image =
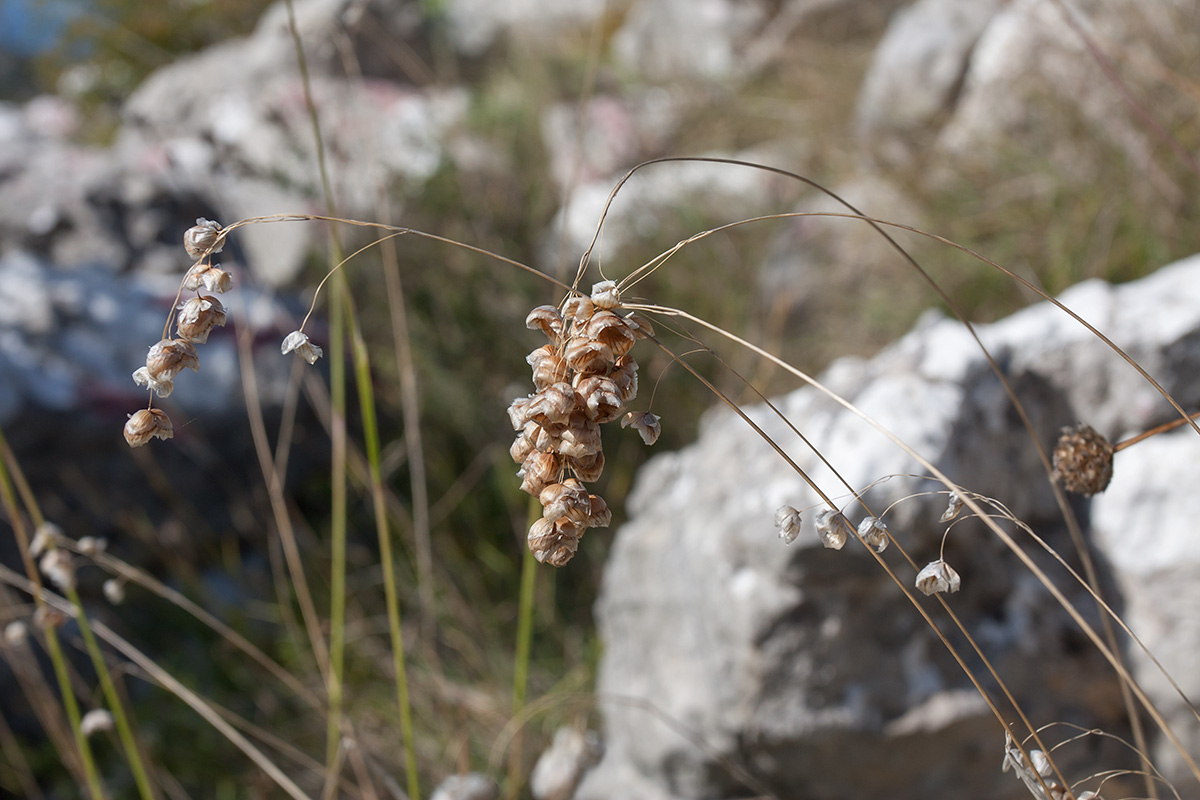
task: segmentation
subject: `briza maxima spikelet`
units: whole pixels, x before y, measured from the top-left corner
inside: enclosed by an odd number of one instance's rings
[[[190,342],[202,344],[206,342],[212,328],[226,325],[226,311],[218,299],[212,296],[200,296],[188,300],[180,306],[177,318],[177,330],[180,339]]]
[[[942,559],[938,560],[930,563],[918,573],[916,580],[916,588],[927,596],[937,593],[954,592],[960,591],[961,579],[957,572]]]
[[[779,532],[779,537],[787,544],[792,544],[797,538],[801,531],[801,516],[798,510],[788,504],[777,509],[774,520],[775,526]]]
[[[847,518],[839,511],[835,509],[825,509],[818,513],[816,520],[816,530],[823,544],[826,548],[838,550],[842,549],[849,537],[855,533]]]
[[[294,352],[310,364],[314,364],[323,354],[323,350],[316,345],[311,343],[307,335],[298,330],[288,334],[281,346],[281,353],[286,354]]]
[[[137,447],[147,444],[152,438],[167,439],[173,438],[173,426],[166,413],[159,409],[142,409],[131,415],[124,427],[124,436],[130,447]]]
[[[882,553],[887,547],[889,543],[889,532],[885,523],[879,518],[870,516],[863,519],[858,526],[858,536],[877,553]]]
[[[219,253],[224,245],[217,245],[221,227],[216,221],[200,218],[196,218],[196,225],[186,231],[184,235],[184,246],[187,253],[194,259],[198,259],[204,256]]]

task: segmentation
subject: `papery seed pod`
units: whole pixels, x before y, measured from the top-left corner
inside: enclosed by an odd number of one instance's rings
[[[843,548],[849,536],[855,533],[854,529],[844,515],[839,510],[826,508],[817,514],[816,521],[816,529],[824,546],[830,549],[839,550]]]
[[[565,359],[558,353],[553,345],[546,345],[535,350],[525,358],[533,370],[533,381],[536,389],[540,391],[553,384],[567,381],[569,372]]]
[[[890,541],[888,529],[884,521],[876,517],[866,517],[858,524],[858,536],[877,553],[882,553],[887,547]]]
[[[585,405],[588,417],[599,424],[603,424],[619,418],[624,412],[624,405],[619,388],[615,382],[607,377],[595,375],[585,376],[576,384],[576,390]]]
[[[941,559],[931,562],[918,573],[916,580],[916,588],[927,596],[941,592],[949,592],[953,593],[959,591],[961,579],[957,572]]]
[[[651,445],[655,444],[661,433],[660,417],[648,412],[629,412],[622,419],[621,424],[622,428],[633,427],[638,433],[646,445]]]
[[[573,556],[577,550],[580,537],[584,530],[564,519],[554,522],[541,518],[531,526],[527,539],[529,549],[540,563],[548,563],[557,567],[564,566]]]
[[[56,629],[61,628],[66,622],[68,618],[66,614],[55,608],[49,605],[43,605],[36,609],[32,617],[33,624],[40,629],[44,630],[52,627]]]
[[[528,423],[528,412],[530,404],[533,402],[534,395],[528,395],[524,397],[518,397],[513,400],[508,407],[507,412],[513,429],[519,431],[526,427]]]
[[[558,451],[565,456],[576,458],[582,458],[590,456],[599,451],[602,447],[599,425],[589,419],[581,412],[576,412],[562,433]]]
[[[200,284],[209,291],[217,293],[224,293],[228,291],[232,288],[232,280],[230,275],[225,271],[214,265],[199,276]]]
[[[556,307],[549,305],[543,305],[533,309],[526,318],[526,327],[532,330],[541,330],[552,343],[556,343],[560,338],[563,328],[563,318]]]
[[[943,513],[939,519],[941,523],[949,522],[958,516],[964,506],[964,502],[957,492],[949,492],[947,509]]]
[[[620,299],[617,285],[614,281],[606,280],[593,285],[591,295],[591,301],[598,309],[612,309],[619,305]]]
[[[210,296],[200,296],[189,300],[180,306],[176,324],[177,333],[181,339],[195,343],[205,343],[212,328],[216,326],[223,327],[226,323],[226,311],[217,298]]]
[[[89,737],[96,733],[108,731],[112,730],[114,723],[113,715],[105,709],[92,709],[83,716],[80,722],[80,731],[85,737]]]
[[[605,461],[603,451],[599,450],[594,454],[580,458],[566,458],[565,463],[580,481],[593,482],[599,479],[603,472]]]
[[[542,389],[533,396],[526,412],[527,419],[543,425],[565,424],[578,407],[578,400],[575,390],[569,383],[561,382]]]
[[[534,451],[526,458],[517,474],[522,479],[521,490],[535,497],[539,496],[547,486],[557,483],[562,471],[562,461],[556,454],[538,451]]]
[[[604,499],[598,495],[590,494],[589,499],[591,507],[591,512],[588,517],[586,523],[586,527],[606,528],[610,526],[612,518],[612,513]]]
[[[169,439],[173,437],[173,427],[171,421],[161,409],[141,409],[130,416],[124,427],[124,435],[130,447],[137,447],[147,444],[152,438]]]
[[[55,549],[44,554],[39,563],[39,569],[51,582],[61,589],[70,589],[75,587],[75,572],[73,560],[68,552],[62,549]]]
[[[47,521],[38,525],[29,546],[29,557],[36,559],[52,545],[57,546],[61,544],[65,537],[61,528],[55,524]]]
[[[1113,473],[1114,447],[1100,434],[1089,425],[1081,424],[1076,426],[1063,428],[1053,453],[1053,477],[1066,491],[1091,496],[1103,491],[1110,483]]]
[[[585,331],[587,337],[608,347],[614,358],[624,355],[633,347],[637,340],[633,330],[621,318],[611,311],[604,310],[596,312],[588,322]]]
[[[510,448],[509,452],[514,462],[519,464],[523,463],[526,459],[535,449],[533,440],[523,432],[518,434]]]
[[[654,327],[646,317],[638,312],[631,312],[624,317],[625,324],[634,332],[637,339],[645,339],[653,337],[655,333]]]
[[[793,543],[801,532],[801,516],[798,510],[789,505],[783,505],[776,512],[774,520],[775,527],[779,530],[779,536],[787,545]]]
[[[528,423],[536,427],[533,437],[536,449],[543,452],[556,453],[561,452],[562,443],[562,434],[566,429],[567,425],[554,425],[540,426],[535,423]]]
[[[617,358],[613,368],[607,376],[614,381],[620,390],[623,402],[628,403],[636,399],[638,388],[638,365],[634,357],[630,353]]]
[[[543,515],[547,520],[556,521],[564,518],[579,526],[587,526],[587,520],[592,513],[589,494],[580,481],[574,478],[568,478],[562,482],[548,485],[539,493],[538,498],[543,507]]]
[[[309,337],[300,331],[295,331],[288,334],[281,345],[281,354],[286,354],[294,351],[310,365],[314,364],[323,354],[322,348],[310,342]]]
[[[202,284],[202,277],[207,271],[211,269],[211,265],[206,261],[202,261],[193,265],[185,275],[183,282],[184,289],[191,291],[197,291]]]
[[[103,582],[102,588],[104,595],[109,602],[114,605],[119,605],[124,602],[125,596],[124,581],[117,579],[109,579]]]
[[[614,355],[609,347],[584,336],[573,336],[568,342],[564,355],[567,363],[571,369],[583,373],[604,373],[614,361]]]
[[[586,324],[594,312],[595,308],[590,298],[578,295],[568,298],[564,306],[564,318],[571,319],[578,323]]]
[[[193,258],[200,258],[211,250],[211,254],[219,253],[224,245],[216,245],[222,227],[217,222],[203,218],[198,218],[195,225],[184,233],[184,244],[186,252]]]
[[[156,381],[172,381],[179,372],[186,368],[198,372],[199,366],[198,356],[194,346],[190,342],[180,339],[164,339],[150,347],[146,362],[147,375]]]
[[[165,374],[157,378],[151,375],[148,367],[142,366],[131,375],[135,384],[139,386],[145,386],[152,390],[157,397],[164,398],[168,397],[172,394],[174,384],[173,375]]]

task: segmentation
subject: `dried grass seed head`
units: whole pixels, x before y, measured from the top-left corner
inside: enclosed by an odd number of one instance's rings
[[[584,529],[563,518],[553,522],[543,517],[536,520],[529,530],[527,541],[530,550],[540,563],[548,563],[559,568],[568,563],[577,551],[580,538]]]
[[[186,368],[198,372],[199,368],[198,354],[191,342],[178,338],[176,339],[163,339],[149,349],[145,367],[150,378],[156,381],[173,381],[177,374]]]
[[[618,306],[620,302],[620,297],[617,285],[614,281],[606,280],[593,285],[591,293],[591,300],[595,307],[606,310],[614,308]]]
[[[608,377],[614,381],[620,390],[623,402],[628,403],[636,398],[638,391],[638,364],[632,354],[625,354],[616,359],[612,369],[608,372]]]
[[[526,328],[533,330],[541,330],[552,343],[557,343],[561,336],[564,325],[562,316],[556,307],[549,305],[542,305],[533,309],[526,318]]]
[[[949,494],[947,507],[939,519],[939,522],[943,523],[951,521],[957,517],[964,507],[964,502],[957,492],[951,491]]]
[[[323,354],[323,349],[311,343],[307,335],[300,331],[293,331],[286,336],[281,346],[281,353],[285,355],[294,351],[308,363],[312,366]]]
[[[143,366],[132,373],[132,379],[136,385],[148,387],[157,396],[161,398],[168,398],[173,392],[174,384],[173,377],[166,377],[159,379],[154,378],[150,373],[147,367]]]
[[[208,291],[218,293],[228,292],[232,287],[232,277],[217,265],[213,265],[206,262],[199,262],[193,266],[185,276],[183,283],[184,288],[191,291],[198,291],[202,287]]]
[[[168,416],[160,409],[141,409],[130,416],[124,427],[124,436],[130,447],[137,447],[147,444],[152,438],[167,439],[173,438],[173,426]]]
[[[188,229],[184,235],[184,248],[192,258],[198,259],[208,254],[220,253],[224,246],[217,244],[222,227],[215,221],[197,217],[195,226]]]
[[[195,343],[205,343],[212,328],[225,326],[227,317],[225,309],[217,298],[205,295],[190,299],[180,306],[176,324],[177,333],[181,339]]]
[[[535,449],[534,440],[523,432],[517,435],[510,447],[509,453],[515,463],[522,464]]]
[[[532,368],[532,377],[535,388],[540,391],[554,384],[567,381],[570,373],[565,359],[558,353],[553,345],[545,345],[529,354],[526,359]]]
[[[645,444],[650,445],[655,444],[661,434],[660,417],[649,412],[629,412],[623,417],[621,422],[622,428],[633,427],[639,434]]]
[[[590,496],[583,484],[575,478],[568,478],[562,482],[546,486],[539,494],[538,498],[543,507],[543,517],[552,522],[562,519],[566,519],[578,526],[585,527],[592,512]]]
[[[774,523],[779,532],[779,536],[787,545],[793,543],[801,532],[802,521],[799,511],[790,505],[783,505],[775,512]]]
[[[827,508],[818,513],[816,520],[816,529],[824,546],[830,549],[841,550],[850,536],[856,532],[844,515],[839,510]]]
[[[559,456],[553,453],[534,451],[526,457],[516,475],[522,479],[521,490],[535,497],[539,496],[548,486],[557,483],[562,471],[562,463]]]
[[[589,498],[591,511],[587,519],[587,527],[606,528],[610,526],[612,517],[612,513],[604,499],[598,495],[594,494],[589,494]]]
[[[525,410],[526,419],[537,423],[542,426],[567,424],[579,406],[575,389],[569,383],[561,382],[547,387],[534,394]]]
[[[579,458],[567,457],[565,463],[580,481],[591,482],[598,481],[604,471],[605,459],[603,450],[599,450],[592,455]]]
[[[620,418],[624,412],[624,404],[620,389],[610,377],[597,375],[588,375],[579,380],[576,389],[586,408],[588,417],[599,424],[604,424]]]
[[[955,592],[959,591],[961,584],[961,579],[957,572],[941,559],[931,562],[918,573],[915,584],[917,589],[928,597],[935,593]]]
[[[1053,452],[1053,478],[1067,491],[1090,496],[1104,491],[1110,483],[1113,473],[1114,446],[1089,425],[1082,424],[1063,429]]]
[[[590,298],[580,295],[569,297],[564,306],[564,315],[566,319],[571,319],[578,323],[586,323],[595,311],[595,307]]]
[[[885,523],[879,518],[870,516],[863,519],[858,526],[858,536],[877,553],[882,553],[887,547],[889,543],[889,532]]]
[[[577,411],[572,417],[560,436],[561,440],[556,450],[563,455],[575,458],[583,458],[588,457],[602,450],[602,443],[599,425],[590,419],[581,411]]]
[[[623,318],[627,325],[634,333],[638,340],[652,338],[655,334],[654,327],[646,317],[638,312],[631,312]]]
[[[587,323],[585,331],[587,338],[605,345],[612,354],[614,359],[628,353],[637,340],[635,333],[621,318],[611,311],[603,310],[595,313]]]
[[[616,358],[611,349],[604,344],[586,336],[573,336],[568,341],[564,355],[568,366],[577,372],[584,373],[605,373]]]

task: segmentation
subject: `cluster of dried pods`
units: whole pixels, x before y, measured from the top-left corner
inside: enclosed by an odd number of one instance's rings
[[[232,278],[211,259],[223,249],[226,232],[216,221],[199,218],[194,226],[184,233],[184,247],[190,257],[195,260],[183,279],[177,301],[181,300],[186,292],[195,292],[195,296],[178,303],[164,330],[164,338],[150,347],[145,364],[132,374],[135,383],[151,390],[151,404],[131,415],[124,427],[124,436],[130,447],[142,446],[154,438],[168,439],[173,437],[173,423],[163,410],[153,407],[153,397],[166,398],[172,394],[176,377],[183,369],[200,370],[196,345],[206,343],[212,328],[225,325],[227,316],[224,306],[214,295],[223,293],[232,288]],[[320,348],[309,343],[307,336],[298,331],[288,335],[281,348],[284,353],[295,351],[312,364],[321,354]]]
[[[615,282],[605,281],[594,285],[590,297],[578,295],[568,298],[560,309],[551,305],[536,307],[526,319],[527,328],[542,331],[550,341],[527,356],[536,393],[514,399],[508,410],[512,427],[519,432],[509,452],[520,466],[521,489],[540,500],[544,512],[528,532],[528,546],[538,561],[562,567],[574,556],[583,533],[590,527],[608,527],[612,515],[603,498],[588,492],[584,484],[598,480],[605,465],[599,426],[620,419],[622,427],[635,428],[647,445],[656,442],[660,432],[659,418],[647,412],[630,412],[625,409],[638,393],[638,366],[630,351],[638,339],[654,336],[650,323],[635,312],[619,317],[620,297]]]

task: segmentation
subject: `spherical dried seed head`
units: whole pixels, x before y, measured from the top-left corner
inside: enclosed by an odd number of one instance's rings
[[[1054,450],[1053,457],[1053,478],[1067,491],[1091,496],[1103,491],[1111,481],[1113,470],[1114,447],[1092,427],[1082,424],[1074,427],[1064,428]]]
[[[565,463],[580,481],[593,482],[599,479],[603,472],[605,461],[603,452],[599,450],[594,454],[580,458],[566,458]]]
[[[611,309],[617,307],[620,301],[617,285],[614,281],[606,280],[593,285],[591,295],[591,301],[597,308],[604,309]]]
[[[133,381],[139,386],[145,386],[152,390],[158,397],[163,398],[169,397],[173,391],[173,376],[165,375],[156,378],[150,374],[148,367],[142,366],[132,374]]]
[[[624,411],[624,405],[620,390],[616,383],[608,377],[592,375],[585,377],[577,383],[576,390],[586,407],[588,417],[600,425],[620,418]]]
[[[539,494],[538,498],[543,506],[543,517],[552,522],[561,519],[566,519],[578,526],[585,526],[592,513],[589,494],[581,482],[574,478],[569,478],[564,481],[546,486]]]
[[[186,252],[193,258],[200,258],[210,251],[215,254],[221,251],[224,245],[216,245],[221,228],[217,222],[203,218],[196,219],[196,225],[186,231],[184,237],[184,244]]]
[[[578,322],[586,323],[590,318],[594,312],[595,308],[590,298],[582,296],[572,296],[566,302],[564,308],[564,314],[565,318],[574,320]]]
[[[180,312],[177,318],[177,331],[180,338],[193,343],[205,343],[212,328],[226,325],[226,312],[219,300],[211,296],[200,296],[189,300],[180,306]]]
[[[538,451],[534,451],[527,456],[517,474],[522,479],[521,490],[537,498],[549,485],[556,483],[561,472],[561,460],[556,454]]]
[[[204,272],[199,276],[200,284],[209,291],[219,293],[223,293],[229,291],[232,287],[232,280],[230,274],[216,266],[214,266]]]
[[[319,346],[312,344],[307,336],[300,331],[293,331],[286,336],[281,346],[281,353],[286,354],[294,351],[312,366],[322,356],[323,351]]]
[[[621,424],[622,428],[633,427],[639,434],[646,445],[653,445],[658,439],[661,433],[660,417],[648,412],[629,412],[622,419]]]
[[[888,528],[882,520],[876,517],[865,517],[858,526],[858,536],[877,553],[882,553],[887,547],[890,541]]]
[[[597,423],[588,419],[584,413],[576,412],[571,418],[566,428],[562,431],[557,450],[563,455],[574,458],[583,458],[591,456],[602,449],[600,429]]]
[[[586,521],[586,527],[607,528],[611,524],[612,514],[605,500],[598,495],[593,494],[589,494],[589,499],[591,507],[591,512]]]
[[[565,352],[565,358],[570,368],[580,373],[604,373],[614,361],[614,355],[610,348],[602,343],[584,336],[574,336],[568,342]]]
[[[533,400],[533,394],[528,396],[515,398],[510,404],[507,411],[513,429],[519,431],[526,427],[528,423],[528,409]]]
[[[801,532],[801,516],[797,509],[789,505],[783,505],[776,512],[774,520],[775,527],[779,530],[779,536],[787,545],[793,543]]]
[[[73,561],[69,553],[62,549],[54,549],[44,555],[39,563],[39,569],[49,580],[61,589],[69,589],[75,587],[75,571]]]
[[[816,529],[824,546],[830,549],[839,550],[843,548],[849,536],[855,533],[847,518],[839,511],[835,509],[825,509],[818,513],[816,520]]]
[[[176,375],[185,368],[198,372],[199,364],[197,352],[191,343],[182,339],[164,339],[150,347],[146,362],[147,376],[156,381],[173,381]]]
[[[526,459],[534,450],[534,443],[532,439],[523,432],[518,434],[510,448],[509,452],[514,462],[519,464],[523,463]]]
[[[543,425],[566,424],[578,407],[575,389],[569,383],[559,382],[539,391],[532,398],[526,410],[527,419]]]
[[[948,497],[948,504],[946,509],[940,517],[939,522],[943,523],[951,521],[958,516],[964,506],[964,502],[957,492],[951,491]]]
[[[916,588],[927,596],[941,592],[949,592],[953,593],[959,591],[962,578],[944,560],[940,559],[930,563],[918,573],[916,580]]]
[[[527,538],[529,549],[540,563],[547,563],[559,567],[565,565],[573,556],[577,550],[580,537],[584,530],[565,519],[552,522],[542,517],[531,526]]]
[[[94,709],[87,712],[80,721],[80,731],[86,738],[96,733],[112,730],[114,723],[113,715],[105,709]]]
[[[541,330],[552,343],[559,341],[563,328],[563,318],[556,307],[549,305],[543,305],[533,309],[526,318],[526,327],[532,330]]]
[[[623,318],[627,325],[634,333],[638,339],[645,339],[653,337],[655,333],[653,326],[645,316],[637,312],[631,312]]]
[[[614,381],[620,390],[623,402],[628,403],[636,398],[638,390],[638,364],[632,355],[626,354],[616,359],[613,369],[609,372],[608,377]]]
[[[137,447],[147,444],[152,438],[169,439],[173,437],[173,426],[166,413],[159,409],[142,409],[130,416],[124,428],[124,435],[130,447]]]
[[[532,377],[536,389],[541,390],[553,384],[567,381],[569,374],[569,370],[565,359],[558,353],[553,345],[545,345],[529,354],[526,359],[533,369]]]
[[[586,336],[591,339],[607,346],[615,358],[627,353],[638,340],[634,332],[621,318],[611,311],[604,310],[596,312],[588,322],[586,328]]]

